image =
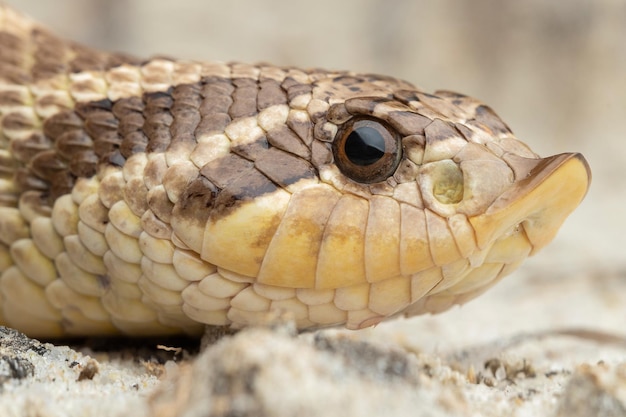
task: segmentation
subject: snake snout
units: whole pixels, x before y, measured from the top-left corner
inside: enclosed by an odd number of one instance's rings
[[[483,247],[505,235],[512,229],[523,230],[532,247],[531,255],[550,242],[566,218],[582,201],[589,187],[591,176],[589,165],[582,155],[577,153],[564,153],[541,159],[516,158],[509,161],[518,179],[513,186],[494,201],[484,213],[470,218],[470,222],[475,228],[478,246]]]

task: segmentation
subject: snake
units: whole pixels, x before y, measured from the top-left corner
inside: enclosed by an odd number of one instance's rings
[[[388,318],[441,312],[479,296],[552,240],[563,223],[584,198],[592,178],[589,165],[580,153],[564,153],[542,158],[520,141],[490,107],[471,97],[445,90],[428,93],[406,81],[386,76],[345,71],[156,58],[144,59],[124,54],[104,52],[63,39],[11,7],[0,4],[0,322],[34,337],[57,338],[77,336],[200,334],[207,325],[238,329],[263,323],[274,315],[288,316],[299,330],[338,326],[356,330],[372,326]]]

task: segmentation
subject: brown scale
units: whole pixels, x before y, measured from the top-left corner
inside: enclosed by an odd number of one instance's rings
[[[89,136],[83,131],[69,132],[61,137],[56,144],[61,154],[65,154],[63,158],[68,158],[69,162],[69,167],[71,174],[75,177],[89,177],[95,174],[96,167],[99,160],[93,149],[93,142]]]
[[[15,91],[0,91],[0,107],[12,107],[23,106],[27,106],[30,98],[28,93],[21,92]]]
[[[284,188],[303,179],[312,179],[316,177],[316,170],[307,160],[276,148],[271,148],[255,161],[255,168],[261,172],[267,177],[275,183]]]
[[[221,158],[211,161],[200,170],[201,174],[218,187],[222,189],[227,188],[234,182],[238,180],[240,176],[244,176],[252,172],[254,166],[253,162],[234,154],[229,154]]]
[[[281,85],[281,86],[287,93],[287,97],[289,101],[294,100],[298,96],[311,93],[312,89],[312,85],[299,83],[292,79],[285,79]]]
[[[122,138],[119,148],[120,155],[127,159],[133,154],[146,151],[149,141],[143,130],[145,119],[143,113],[145,106],[144,102],[141,97],[130,97],[130,98],[118,100],[113,107],[113,114],[119,119],[118,132]]]
[[[83,162],[93,161],[92,165],[84,168],[84,171],[90,173],[86,176],[91,176],[95,174],[97,161],[107,160],[118,149],[121,142],[121,138],[118,133],[118,120],[112,112],[113,103],[107,99],[86,103],[78,103],[75,109],[76,113],[83,119],[85,132],[93,139],[93,152],[86,150],[82,154],[88,158]]]
[[[233,85],[236,87],[232,94],[233,103],[231,105],[228,112],[232,120],[243,117],[248,117],[256,115],[258,111],[257,106],[258,85],[256,81],[251,79],[241,78],[233,80]]]
[[[490,133],[491,135],[499,137],[512,135],[512,133],[508,126],[498,117],[492,109],[487,106],[481,105],[476,108],[475,113],[475,117],[467,123],[468,125],[475,126]]]
[[[200,113],[202,118],[199,125],[196,130],[196,134],[207,134],[223,132],[226,127],[232,120],[228,113],[228,111],[233,101],[231,95],[234,90],[234,88],[230,81],[219,77],[212,77],[208,78],[203,78],[202,96],[203,100],[199,108]]]
[[[313,137],[313,124],[310,120],[302,121],[291,119],[287,119],[287,125],[302,141],[307,147],[311,147],[313,144],[314,135]]]
[[[174,103],[171,109],[174,120],[170,127],[172,138],[172,142],[168,148],[168,154],[178,154],[179,158],[187,160],[196,143],[196,130],[201,120],[201,116],[198,109],[202,101],[201,92],[201,87],[197,83],[175,86],[172,96]]]
[[[302,158],[309,159],[311,154],[310,149],[301,140],[295,132],[287,126],[281,126],[267,132],[266,136],[269,143],[273,146],[300,157]]]
[[[34,61],[31,73],[34,80],[44,79],[59,75],[65,75],[68,71],[75,73],[86,71],[104,71],[124,63],[137,65],[142,61],[126,54],[115,54],[103,53],[81,45],[66,42],[40,28],[35,28],[31,34],[31,43],[35,46]]]
[[[30,82],[31,78],[26,68],[25,62],[28,55],[27,50],[28,44],[22,39],[10,33],[4,32],[0,32],[0,77],[8,82],[20,85],[24,85]]]
[[[144,95],[145,108],[143,113],[145,120],[143,131],[148,138],[149,142],[146,151],[149,152],[162,152],[166,150],[171,141],[171,137],[170,126],[173,121],[173,117],[170,111],[173,101],[171,95],[171,91],[166,92],[148,93]]]
[[[272,106],[287,103],[287,95],[278,82],[271,79],[265,79],[259,83],[259,90],[257,100],[257,109],[260,111]]]
[[[265,136],[263,136],[258,138],[258,139],[251,143],[240,145],[236,145],[231,147],[231,151],[244,158],[251,161],[255,161],[269,149],[269,144]]]
[[[35,133],[26,139],[11,142],[11,151],[16,159],[26,165],[16,172],[15,180],[19,189],[23,191],[32,190],[38,190],[43,191],[50,190],[48,204],[52,203],[57,197],[68,192],[73,184],[68,163],[71,153],[67,146],[62,146],[59,153],[55,148],[55,142],[59,139],[71,140],[74,135],[81,135],[83,125],[81,119],[72,111],[60,113],[46,120],[43,127],[43,134]]]
[[[67,51],[65,42],[43,30],[35,29],[31,35],[32,40],[36,48],[33,55],[34,59],[34,64],[31,70],[31,74],[35,80],[51,78],[58,74],[65,74],[68,68],[66,63]]]
[[[2,118],[0,127],[1,126],[3,130],[33,130],[35,127],[31,119],[17,112],[13,112],[8,114]]]

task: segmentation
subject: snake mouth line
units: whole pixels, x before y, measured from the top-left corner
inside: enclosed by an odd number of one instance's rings
[[[532,247],[531,255],[549,243],[569,214],[577,207],[586,195],[591,179],[590,167],[583,156],[577,153],[564,153],[535,161],[525,178],[518,181],[516,185],[496,199],[483,214],[469,218],[476,231],[479,247],[484,247],[516,225],[521,225]],[[527,159],[526,164],[532,162]]]

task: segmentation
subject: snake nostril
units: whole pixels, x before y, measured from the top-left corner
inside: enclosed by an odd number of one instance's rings
[[[432,171],[433,179],[433,195],[441,204],[454,204],[458,203],[463,199],[464,187],[463,174],[458,166],[454,163],[447,163],[443,164],[439,164],[436,169]]]

